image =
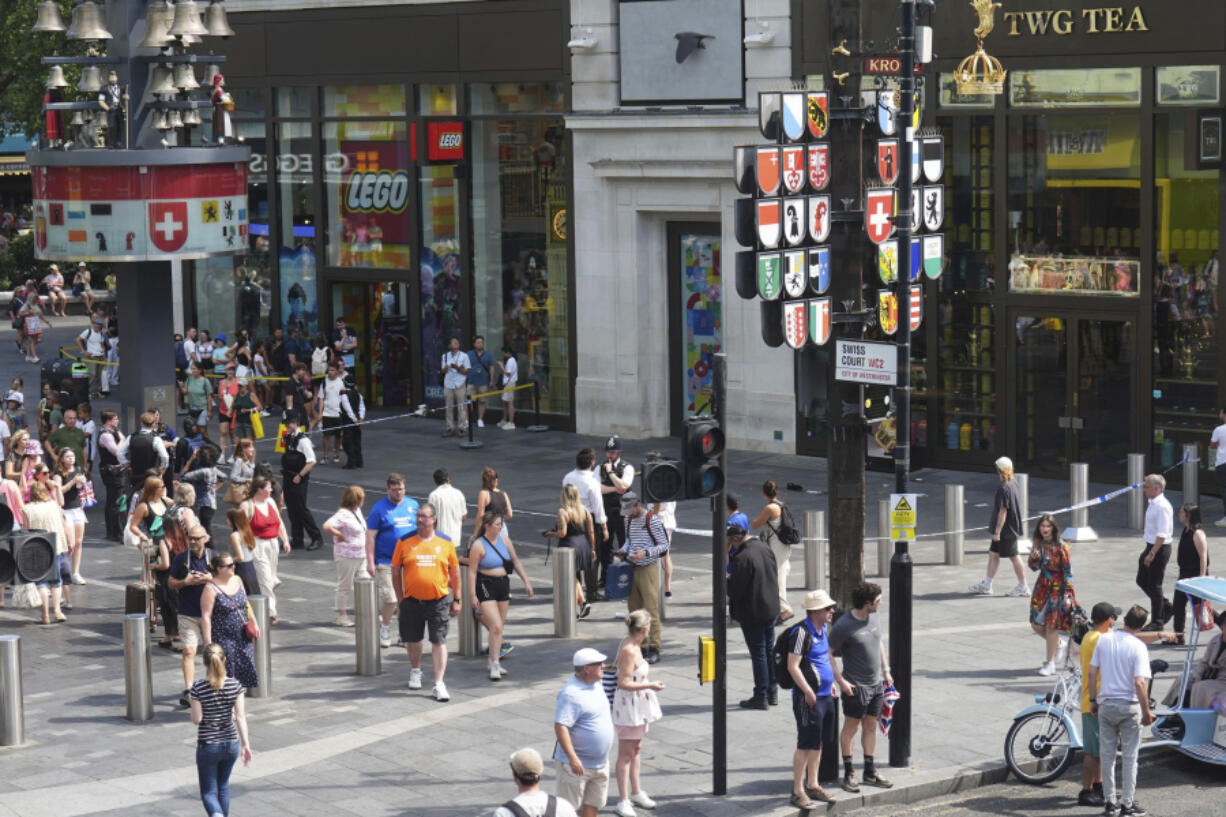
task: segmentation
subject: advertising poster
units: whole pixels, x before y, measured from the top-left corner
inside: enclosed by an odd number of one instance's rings
[[[450,339],[461,335],[460,277],[462,273],[460,258],[454,241],[436,241],[431,246],[422,247],[420,273],[421,277],[423,356],[426,401],[431,405],[442,405],[444,397],[441,379],[440,365]]]
[[[330,226],[329,261],[342,267],[405,268],[410,267],[412,234],[407,204],[412,191],[409,144],[403,124],[386,122],[356,122],[331,125],[336,131],[335,152],[328,156],[329,222]]]
[[[295,250],[282,246],[280,250],[280,274],[283,323],[287,332],[294,327],[298,328],[308,340],[319,330],[315,259],[312,244],[302,242]]]
[[[710,412],[709,400],[713,383],[713,355],[722,348],[722,283],[720,271],[720,239],[716,236],[684,234],[680,238],[680,247],[682,271],[681,294],[684,324],[682,349],[684,377],[684,417]]]

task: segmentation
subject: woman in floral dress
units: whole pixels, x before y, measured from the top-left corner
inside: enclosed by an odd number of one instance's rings
[[[1073,571],[1068,547],[1061,539],[1057,522],[1051,514],[1044,514],[1040,519],[1034,532],[1029,564],[1030,569],[1039,571],[1039,577],[1034,584],[1031,605],[1030,621],[1033,630],[1046,641],[1045,660],[1038,671],[1041,676],[1054,675],[1056,656],[1060,646],[1060,633],[1068,633],[1071,625],[1071,613],[1077,605],[1073,583]]]
[[[247,600],[242,581],[237,575],[233,554],[221,552],[212,557],[211,566],[214,579],[204,589],[201,601],[202,633],[205,644],[218,643],[225,651],[229,673],[248,690],[259,686],[252,643],[246,639],[243,630],[248,617]]]

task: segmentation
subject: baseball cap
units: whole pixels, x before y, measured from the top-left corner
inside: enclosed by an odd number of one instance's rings
[[[831,598],[827,591],[822,589],[818,589],[807,593],[804,599],[803,609],[807,611],[816,610],[822,610],[837,606],[835,601]]]
[[[1094,624],[1099,624],[1112,618],[1119,618],[1122,614],[1122,610],[1108,602],[1099,602],[1092,607],[1091,616],[1091,622]]]
[[[42,450],[39,444],[36,440],[27,440],[24,455],[29,456],[37,456],[41,454]]]
[[[527,747],[514,752],[510,757],[510,763],[515,776],[521,779],[530,778],[540,778],[543,773],[543,762],[539,753],[534,749]]]
[[[22,393],[15,390],[10,390],[4,400],[17,402],[20,406],[24,404],[24,397]]]
[[[572,661],[572,666],[577,667],[587,666],[592,664],[603,663],[608,657],[592,647],[586,647],[578,650],[574,653]]]
[[[605,448],[606,451],[622,451],[622,443],[619,437],[615,435],[609,437],[606,443]]]
[[[226,341],[226,335],[223,333],[219,333],[214,336],[214,340],[221,341]]]
[[[87,266],[86,262],[82,261],[78,263],[78,267],[85,267]]]
[[[623,513],[633,510],[640,500],[639,496],[633,491],[627,491],[620,496],[620,506]]]
[[[1013,469],[1013,465],[1012,461],[1009,457],[1003,456],[995,460],[995,466],[997,470]]]

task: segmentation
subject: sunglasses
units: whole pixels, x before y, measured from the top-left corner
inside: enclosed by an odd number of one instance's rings
[[[225,563],[218,566],[219,569],[230,568],[234,568],[236,564],[232,562],[230,563]]]
[[[206,541],[207,537],[202,536],[198,537],[189,537],[190,541],[197,542]]]

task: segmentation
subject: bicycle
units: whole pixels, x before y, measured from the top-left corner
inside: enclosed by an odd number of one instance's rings
[[[1080,704],[1082,680],[1079,662],[1075,649],[1069,649],[1062,669],[1057,673],[1052,691],[1035,695],[1035,704],[1018,713],[1005,738],[1005,759],[1010,770],[1022,781],[1034,784],[1047,783],[1061,776],[1072,762],[1076,751],[1084,748],[1080,731]]]

